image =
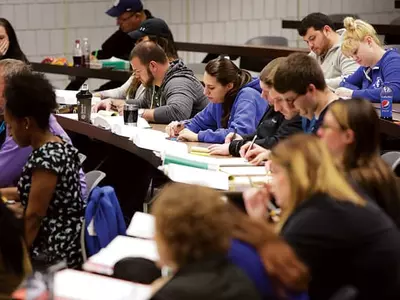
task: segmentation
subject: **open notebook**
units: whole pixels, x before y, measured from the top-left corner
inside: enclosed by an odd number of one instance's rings
[[[150,299],[151,295],[151,287],[126,281],[79,271],[67,269],[56,273],[54,280],[54,291],[56,299],[68,299],[91,300],[143,300]]]
[[[112,275],[114,266],[121,259],[129,257],[142,257],[154,261],[158,261],[159,257],[155,241],[125,236],[117,236],[108,246],[102,249],[96,254],[89,258],[87,262],[83,266],[84,270],[103,274]]]

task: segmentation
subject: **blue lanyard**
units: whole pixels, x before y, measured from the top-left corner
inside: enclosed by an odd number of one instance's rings
[[[6,129],[5,122],[3,121],[0,126],[0,134],[2,134],[5,130]]]

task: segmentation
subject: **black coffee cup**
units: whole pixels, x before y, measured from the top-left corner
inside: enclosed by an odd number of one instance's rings
[[[124,118],[124,124],[130,126],[137,126],[138,116],[138,106],[134,104],[125,104],[124,107],[124,114],[123,112]]]
[[[76,94],[78,109],[78,120],[90,123],[91,121],[91,114],[92,98],[92,94],[89,92],[87,84],[84,84],[81,90]]]

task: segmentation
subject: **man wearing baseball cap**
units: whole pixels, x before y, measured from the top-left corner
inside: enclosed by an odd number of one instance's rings
[[[121,59],[128,60],[130,52],[131,52],[135,45],[135,40],[129,37],[128,33],[137,30],[142,22],[153,17],[148,10],[143,9],[143,3],[139,0],[116,0],[111,8],[106,11],[106,14],[117,19],[118,30],[103,43],[100,50],[93,51],[92,54],[98,59],[108,59],[112,57],[116,57]],[[78,77],[71,81],[66,88],[68,90],[78,90],[87,79],[88,78]],[[114,81],[110,81],[101,86],[98,90],[107,90],[121,86],[124,82]]]
[[[138,29],[128,34],[135,42],[139,41],[145,37],[146,36],[157,36],[173,40],[173,35],[165,21],[161,19],[157,18],[153,18],[147,20],[142,23]]]
[[[112,57],[112,56],[128,60],[130,53],[135,45],[135,41],[130,38],[127,33],[137,30],[140,26],[141,23],[148,19],[152,18],[151,14],[148,10],[144,10],[142,2],[139,0],[117,0],[112,7],[105,12],[110,16],[116,18],[119,30],[117,31],[103,43],[101,51],[97,51],[97,59],[106,59]]]

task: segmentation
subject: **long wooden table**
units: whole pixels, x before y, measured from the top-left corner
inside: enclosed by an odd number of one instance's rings
[[[33,70],[37,72],[56,74],[65,75],[76,77],[89,78],[94,78],[111,80],[124,82],[128,80],[132,73],[128,71],[119,71],[108,69],[96,69],[80,67],[74,67],[57,65],[53,65],[41,63],[32,62],[31,65]]]
[[[385,35],[389,34],[390,35],[400,35],[400,25],[379,24],[371,24],[379,35]],[[282,28],[287,29],[297,29],[301,26],[301,21],[299,20],[282,20]],[[343,27],[343,23],[341,22],[335,22],[334,24],[335,28],[341,28]]]

